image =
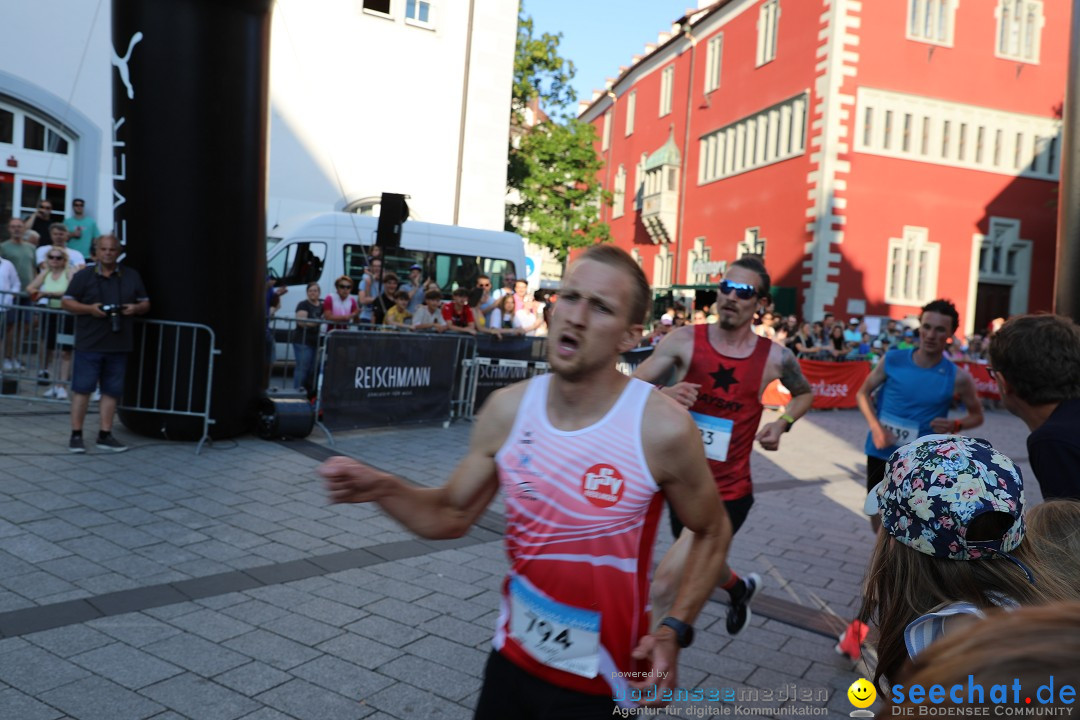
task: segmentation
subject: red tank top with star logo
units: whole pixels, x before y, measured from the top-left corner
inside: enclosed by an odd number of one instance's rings
[[[726,453],[711,452],[707,446],[709,464],[722,499],[735,500],[751,493],[750,455],[761,417],[760,386],[767,359],[773,343],[765,338],[757,337],[754,349],[746,358],[735,358],[724,355],[713,347],[708,338],[708,324],[694,325],[694,341],[691,361],[684,381],[701,385],[697,401],[690,409],[692,414],[722,419],[722,425],[710,425],[698,418],[697,423],[704,439],[714,440],[712,434],[727,432],[730,436],[724,438]],[[726,455],[724,460],[712,459]]]

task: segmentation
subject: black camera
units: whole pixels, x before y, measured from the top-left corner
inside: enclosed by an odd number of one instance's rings
[[[121,306],[117,304],[103,304],[100,309],[105,313],[111,324],[111,331],[118,334],[121,330]]]

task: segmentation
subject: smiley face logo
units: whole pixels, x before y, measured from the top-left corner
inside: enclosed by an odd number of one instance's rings
[[[852,705],[857,708],[864,709],[870,706],[876,699],[876,690],[873,684],[864,678],[860,678],[849,687],[847,694],[848,698]]]

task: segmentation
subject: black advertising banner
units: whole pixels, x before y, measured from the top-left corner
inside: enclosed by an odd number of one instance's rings
[[[465,346],[472,339],[458,336],[410,334],[345,332],[331,332],[326,341],[326,355],[320,402],[324,424],[332,430],[337,430],[450,420],[451,399]]]
[[[509,337],[501,339],[492,335],[478,335],[477,340],[477,355],[481,357],[515,360],[546,362],[547,337]]]

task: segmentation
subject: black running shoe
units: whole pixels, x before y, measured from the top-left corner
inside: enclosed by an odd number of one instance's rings
[[[70,436],[68,448],[70,453],[85,453],[85,449],[82,436]]]
[[[40,370],[37,375],[38,378],[37,383],[40,386],[46,386],[50,384],[50,373],[46,370]]]
[[[762,585],[762,578],[756,573],[751,573],[742,579],[746,587],[743,595],[738,601],[732,600],[726,617],[726,628],[730,636],[738,635],[748,624],[752,616],[750,605]]]
[[[95,444],[98,449],[116,452],[122,452],[127,450],[129,448],[114,438],[111,433],[100,435],[99,436]]]

